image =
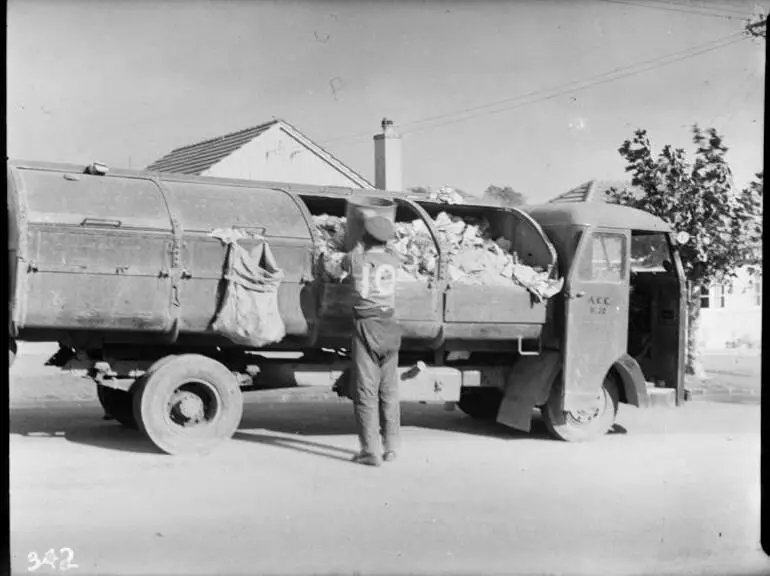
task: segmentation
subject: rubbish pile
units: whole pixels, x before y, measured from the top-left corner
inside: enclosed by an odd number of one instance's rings
[[[448,186],[444,186],[435,191],[431,191],[429,195],[429,199],[447,204],[464,204],[465,201],[462,195],[454,189]]]
[[[489,222],[485,219],[468,217],[462,218],[441,211],[434,221],[438,237],[448,255],[448,276],[451,283],[458,283],[491,286],[508,286],[516,284],[526,287],[537,299],[547,298],[561,290],[563,281],[551,279],[551,271],[521,264],[510,240],[503,237],[492,238]],[[431,281],[437,269],[438,252],[432,236],[423,220],[417,219],[410,222],[398,222],[395,226],[396,237],[388,244],[392,250],[402,258],[398,281]],[[324,214],[313,216],[314,223],[321,237],[326,258],[333,262],[338,261],[343,255],[346,225],[346,218]]]

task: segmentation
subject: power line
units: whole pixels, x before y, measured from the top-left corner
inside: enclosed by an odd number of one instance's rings
[[[657,3],[670,4],[699,10],[720,11],[741,16],[753,17],[756,14],[751,9],[745,8],[740,8],[733,4],[729,5],[724,3],[718,3],[711,0],[707,2],[703,1],[699,2],[689,2],[686,0],[677,1],[673,0],[648,0],[646,1]]]
[[[755,38],[759,37],[766,38],[766,30],[767,18],[749,24],[745,27],[746,33]]]
[[[709,126],[713,126],[714,122],[722,116],[729,108],[737,96],[748,83],[749,87],[745,95],[743,100],[745,100],[751,92],[753,87],[749,84],[756,74],[756,68],[748,74],[733,93],[725,105],[711,119],[708,124]]]
[[[601,0],[608,3],[639,7],[657,10],[661,10],[677,12],[696,15],[706,16],[731,20],[750,19],[751,15],[747,14],[743,17],[736,15],[729,15],[724,13],[708,12],[700,10],[685,8],[680,4],[673,4],[669,3],[660,5],[651,5],[630,0]]]
[[[545,89],[539,89],[525,94],[507,98],[478,106],[467,108],[457,112],[439,115],[421,120],[405,123],[404,127],[411,125],[426,123],[449,117],[454,117],[461,114],[495,107],[499,105],[536,96],[556,90],[569,89],[570,86],[576,86],[583,83],[606,78],[637,68],[664,62],[669,59],[689,54],[700,49],[716,45],[733,38],[737,39],[740,34],[736,32],[717,39],[666,55],[660,56],[644,61],[624,66],[583,79],[570,82]]]
[[[576,92],[636,75],[687,59],[743,41],[747,38],[742,37],[726,42],[705,48],[693,53],[681,56],[677,58],[636,70],[632,70],[609,77],[591,81],[589,81],[583,86],[571,87],[564,89],[543,97],[494,110],[480,114],[474,114],[457,118],[425,127],[416,129],[404,130],[403,133],[408,133],[420,130],[425,130],[465,121],[476,117],[480,115],[492,115],[529,105],[553,99],[568,93]]]
[[[746,38],[741,31],[673,53],[637,63],[625,66],[580,80],[574,81],[544,89],[541,89],[453,112],[407,122],[401,124],[402,132],[414,132],[416,129],[402,129],[433,122],[447,118],[452,118],[452,123],[474,117],[470,116],[458,119],[458,116],[489,109],[502,105],[545,95],[551,92],[557,92],[538,100],[528,101],[515,107],[553,98],[568,92],[581,90],[650,70],[659,65],[669,64],[729,45]],[[353,142],[372,138],[371,133],[361,133],[354,135],[326,140],[324,144],[338,142]],[[510,108],[492,111],[493,114]],[[726,40],[733,40],[725,45]],[[586,82],[590,83],[582,86]]]

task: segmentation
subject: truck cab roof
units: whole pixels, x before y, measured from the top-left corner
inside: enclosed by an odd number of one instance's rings
[[[594,226],[612,228],[638,230],[663,233],[672,231],[671,226],[663,220],[658,217],[638,209],[620,205],[603,202],[577,202],[573,203],[553,203],[537,205],[529,208],[528,213],[542,226],[557,226],[561,225],[580,226]]]

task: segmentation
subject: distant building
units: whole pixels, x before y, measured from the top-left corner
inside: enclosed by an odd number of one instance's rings
[[[701,299],[701,314],[698,339],[702,347],[714,349],[741,347],[760,348],[762,333],[761,320],[762,316],[762,275],[751,277],[746,268],[738,269],[738,277],[728,282],[714,284],[702,290]]]
[[[374,185],[283,120],[274,120],[263,124],[175,149],[147,167],[148,170],[155,171],[218,177],[348,187],[374,190]]]
[[[738,277],[728,282],[714,284],[702,290],[701,299],[701,313],[697,336],[700,346],[710,349],[721,349],[735,347],[761,348],[762,274],[754,277],[748,273],[748,269],[745,267],[738,270]],[[599,180],[591,180],[549,201],[554,203],[573,202],[606,201],[609,188],[633,188],[629,183],[621,181]]]
[[[617,180],[601,180],[593,179],[565,193],[555,197],[548,202],[553,203],[574,202],[605,201],[608,199],[607,192],[612,188],[621,190],[625,188],[633,191],[635,188],[626,182]]]

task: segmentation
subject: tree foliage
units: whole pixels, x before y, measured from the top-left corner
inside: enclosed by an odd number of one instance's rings
[[[526,205],[526,197],[521,193],[516,191],[509,186],[502,187],[494,185],[490,185],[484,192],[481,199],[503,206],[510,207],[516,207]]]
[[[696,125],[692,127],[693,141],[696,146],[694,161],[688,161],[684,150],[667,145],[655,157],[646,130],[637,130],[632,139],[624,142],[618,151],[627,163],[626,171],[632,174],[631,185],[637,189],[610,190],[608,195],[611,200],[650,212],[669,222],[677,232],[687,232],[691,238],[679,248],[687,279],[694,285],[701,286],[733,276],[739,267],[745,265],[761,266],[762,208],[763,174],[759,172],[750,186],[739,192],[734,191],[732,173],[725,157],[728,150],[721,135],[714,129],[703,130]]]
[[[684,150],[667,145],[655,156],[646,130],[637,130],[632,139],[625,141],[618,151],[627,162],[626,171],[632,175],[631,183],[634,188],[608,190],[608,200],[645,210],[669,222],[676,232],[686,232],[690,239],[678,246],[686,278],[690,287],[688,306],[687,373],[698,373],[696,335],[699,317],[701,288],[734,276],[739,268],[746,265],[751,270],[761,270],[763,173],[756,174],[756,179],[743,190],[735,192],[731,170],[726,160],[727,149],[721,135],[713,128],[704,130],[695,125],[691,130],[696,149],[693,161],[688,161]]]

